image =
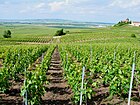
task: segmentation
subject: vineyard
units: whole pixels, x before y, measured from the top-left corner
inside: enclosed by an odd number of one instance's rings
[[[89,103],[94,100],[94,103],[99,104],[104,104],[104,103],[108,104],[112,104],[116,101],[113,97],[117,98],[119,97],[123,100],[120,101],[124,101],[127,97],[128,99],[128,95],[130,84],[130,82],[132,67],[133,62],[135,62],[136,66],[135,71],[135,77],[134,81],[132,94],[135,98],[135,99],[139,100],[140,92],[139,94],[140,86],[139,87],[140,79],[139,75],[140,71],[140,65],[139,67],[140,61],[140,55],[139,50],[135,49],[118,48],[114,46],[102,46],[96,45],[98,46],[82,45],[76,46],[70,45],[72,46],[61,46],[61,56],[63,63],[64,61],[63,66],[65,69],[66,75],[65,75],[74,93],[74,99],[75,103],[79,102],[79,98],[81,89],[81,84],[82,66],[86,67],[85,73],[85,77],[83,93],[83,99],[85,103]],[[136,54],[136,61],[133,61],[134,55],[134,52],[138,52]],[[107,102],[103,99],[106,98],[110,99],[110,102],[105,103]],[[140,103],[132,103],[135,104],[140,104]],[[122,104],[128,104],[126,103],[128,102],[124,103]]]
[[[131,105],[140,105],[140,60],[139,35],[140,31],[136,28],[129,28],[127,27],[123,29],[112,28],[90,29],[68,29],[71,31],[67,35],[57,38],[53,38],[53,34],[56,29],[47,28],[42,26],[37,27],[21,26],[13,28],[11,25],[11,27],[15,34],[15,38],[7,39],[0,38],[0,81],[0,104],[3,105],[70,105],[79,105],[81,102],[84,105],[127,105],[129,98]],[[130,35],[136,31],[137,38],[131,38]],[[25,33],[19,29],[26,29]],[[21,32],[21,37],[17,35]],[[31,29],[36,32],[33,32],[27,28]],[[29,36],[26,34],[31,34]]]

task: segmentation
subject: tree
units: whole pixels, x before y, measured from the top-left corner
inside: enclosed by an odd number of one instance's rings
[[[60,30],[57,30],[55,34],[55,36],[61,36],[67,34],[63,32],[63,29]]]
[[[9,30],[5,30],[3,36],[5,38],[11,38],[11,31]]]
[[[131,24],[131,22],[127,17],[127,19],[123,21],[119,21],[118,23],[114,25],[115,27],[118,26],[122,26]]]

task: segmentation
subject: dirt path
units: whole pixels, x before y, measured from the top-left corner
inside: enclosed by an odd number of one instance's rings
[[[70,101],[72,93],[71,90],[68,85],[66,80],[63,77],[63,69],[61,67],[60,55],[59,54],[58,48],[57,47],[54,51],[54,52],[52,56],[51,63],[49,69],[47,73],[47,77],[49,82],[48,86],[46,86],[46,94],[42,97],[43,101],[43,105],[71,105],[71,101]]]

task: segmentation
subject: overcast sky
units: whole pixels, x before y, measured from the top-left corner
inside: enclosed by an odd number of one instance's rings
[[[0,19],[46,19],[63,19],[76,20],[83,21],[102,22],[117,22],[124,19],[129,18],[132,20],[139,21],[140,21],[140,0],[0,0]]]

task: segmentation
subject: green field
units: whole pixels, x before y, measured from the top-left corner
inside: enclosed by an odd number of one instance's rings
[[[39,25],[22,24],[15,24],[17,25],[13,24],[15,25],[10,24],[12,25],[7,24],[9,25],[4,24],[6,25],[1,25],[0,28],[0,39],[1,43],[0,44],[4,43],[5,44],[11,43],[14,44],[18,44],[15,42],[42,42],[46,43],[46,42],[50,41],[50,40],[57,29],[51,29],[45,26]],[[3,35],[4,30],[8,30],[7,29],[11,31],[12,33],[12,38],[6,39],[4,39],[2,35]]]
[[[86,43],[107,43],[126,44],[135,45],[139,45],[140,39],[140,29],[139,27],[123,26],[121,27],[109,27],[105,28],[81,29],[71,29],[73,28],[68,29],[64,29],[64,31],[68,31],[70,32],[66,35],[61,37],[60,42],[61,43],[77,43],[77,44],[81,43],[85,44]],[[53,41],[53,37],[57,29],[58,28],[50,28],[44,25],[25,24],[13,24],[15,25],[10,24],[6,24],[4,25],[0,25],[0,44],[9,44],[7,43],[18,44],[15,42],[35,42],[46,43],[50,41],[52,39]],[[4,30],[8,30],[7,29],[11,30],[12,34],[12,38],[4,39],[2,35],[3,35]],[[133,38],[132,39],[131,34],[135,34],[137,38]]]

